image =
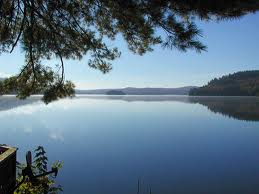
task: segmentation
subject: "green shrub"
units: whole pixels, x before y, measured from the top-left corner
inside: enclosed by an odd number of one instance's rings
[[[25,181],[20,186],[20,187],[15,190],[14,194],[55,194],[59,193],[63,191],[61,186],[55,184],[55,179],[56,177],[49,175],[50,176],[45,176],[38,178],[38,182],[37,185],[31,183],[28,177],[26,177]],[[46,153],[43,147],[39,146],[34,152],[34,159],[32,165],[32,170],[35,176],[36,175],[41,174],[47,172],[48,160]],[[22,174],[22,170],[27,166],[24,164],[17,164],[17,181],[18,183],[22,181],[23,177]],[[59,169],[62,168],[62,163],[59,161],[57,161],[52,164],[52,167],[55,167]]]

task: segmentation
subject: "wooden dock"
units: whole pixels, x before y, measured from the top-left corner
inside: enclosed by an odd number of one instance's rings
[[[4,145],[0,145],[0,194],[12,194],[13,192],[13,188],[15,187],[16,183],[16,156],[17,148],[9,147]]]

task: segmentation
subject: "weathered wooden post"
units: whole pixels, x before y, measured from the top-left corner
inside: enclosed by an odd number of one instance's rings
[[[1,146],[0,144],[0,194],[13,194],[13,189],[15,188],[16,182],[16,154],[17,148],[14,148],[6,146]]]

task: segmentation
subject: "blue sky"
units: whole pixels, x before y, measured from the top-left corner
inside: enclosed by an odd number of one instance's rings
[[[189,51],[185,53],[174,50],[170,50],[164,49],[159,46],[155,47],[153,52],[140,56],[133,54],[128,50],[125,42],[119,38],[112,45],[117,46],[122,52],[122,56],[113,63],[113,70],[107,74],[103,74],[96,70],[90,69],[87,65],[88,56],[86,56],[80,61],[72,61],[74,60],[65,61],[66,65],[66,79],[72,80],[76,84],[77,88],[83,89],[102,88],[140,87],[178,87],[190,85],[200,86],[206,83],[214,77],[219,77],[223,75],[243,70],[252,70],[259,69],[259,13],[245,16],[238,20],[218,22],[199,22],[198,25],[203,31],[203,35],[202,42],[208,46],[208,51],[200,54],[193,51]],[[24,55],[18,47],[12,54],[4,54],[0,55],[0,78],[17,73],[24,62]],[[47,62],[50,64],[55,64],[55,60]]]

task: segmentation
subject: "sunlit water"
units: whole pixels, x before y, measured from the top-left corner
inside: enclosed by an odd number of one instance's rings
[[[58,177],[57,182],[62,185],[65,194],[138,194],[147,193],[158,194],[254,194],[259,193],[259,99],[253,98],[229,97],[194,97],[190,98],[185,96],[119,96],[81,96],[76,98],[57,101],[46,106],[36,96],[25,101],[19,101],[12,97],[0,97],[0,143],[6,144],[18,147],[18,160],[24,161],[26,150],[32,150],[39,145],[44,146],[51,161],[56,160],[61,160],[65,163]]]

